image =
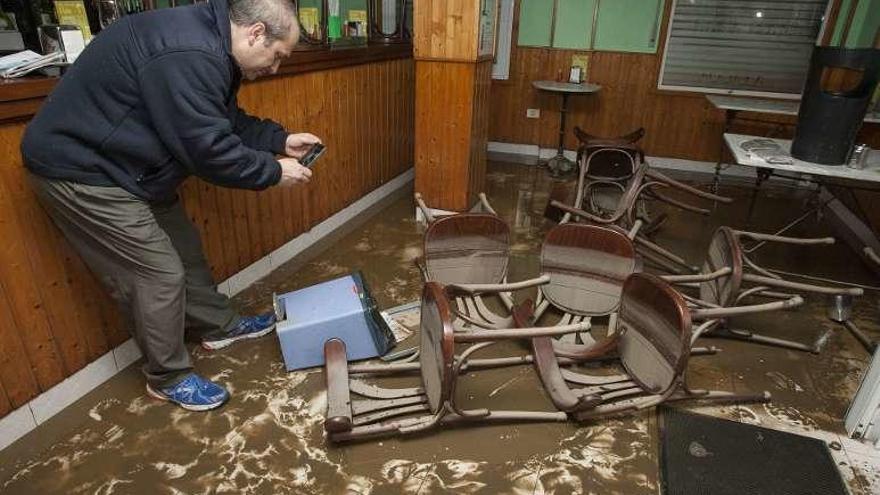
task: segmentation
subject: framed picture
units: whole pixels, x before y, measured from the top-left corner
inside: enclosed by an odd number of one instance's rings
[[[85,41],[88,42],[92,37],[84,4],[82,0],[55,0],[54,3],[58,24],[63,25],[70,25],[79,27]]]

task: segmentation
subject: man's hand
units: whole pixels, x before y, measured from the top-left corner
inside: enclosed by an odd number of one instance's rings
[[[309,133],[288,134],[285,144],[285,155],[298,159],[302,158],[309,149],[313,145],[322,141],[316,136]]]
[[[281,167],[281,178],[278,185],[283,186],[289,186],[308,183],[312,174],[311,170],[301,165],[297,159],[293,158],[286,158],[278,160]]]

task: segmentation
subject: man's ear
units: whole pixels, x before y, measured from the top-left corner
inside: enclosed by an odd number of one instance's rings
[[[265,24],[261,22],[253,23],[247,30],[248,36],[248,40],[249,46],[253,46],[257,41],[261,37],[265,37],[266,32],[266,28]]]

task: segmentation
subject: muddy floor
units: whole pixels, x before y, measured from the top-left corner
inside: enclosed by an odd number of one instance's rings
[[[190,413],[147,397],[137,363],[0,453],[0,492],[14,494],[211,494],[462,493],[499,494],[658,494],[658,440],[656,411],[586,423],[515,424],[460,428],[341,446],[326,442],[322,422],[327,403],[322,372],[285,372],[276,338],[269,337],[212,353],[193,346],[196,370],[228,386],[233,398],[221,409],[206,413]],[[847,331],[826,318],[827,300],[811,296],[799,310],[736,319],[736,327],[810,344],[820,338],[827,340],[820,355],[722,339],[705,339],[704,344],[720,347],[718,355],[693,357],[687,374],[692,386],[744,392],[771,391],[772,403],[731,406],[682,406],[695,411],[815,437],[841,447],[831,451],[853,494],[880,494],[880,452],[846,438],[842,420],[868,362],[868,353]],[[421,254],[421,227],[415,222],[411,197],[405,195],[307,263],[293,261],[234,298],[245,313],[269,311],[272,292],[281,293],[360,269],[383,309],[416,300],[421,290],[420,275],[412,260]],[[672,210],[656,240],[695,264],[701,260],[713,231],[721,224],[769,233],[798,215],[808,201],[806,193],[769,186],[760,193],[752,219],[746,218],[750,188],[724,183],[721,192],[737,198],[733,205],[718,205],[709,218]],[[511,281],[538,275],[540,240],[553,223],[542,216],[551,190],[560,185],[538,167],[491,162],[486,189],[497,211],[512,225]],[[458,385],[457,396],[464,406],[552,411],[532,368],[524,366],[471,373]],[[754,258],[764,266],[861,283],[880,285],[844,245],[782,248],[770,245],[757,252]],[[877,293],[870,291],[854,306],[854,320],[870,335],[879,339]],[[823,221],[811,219],[788,234],[820,237],[830,233]],[[513,343],[495,352],[525,352]],[[413,334],[401,347],[413,346],[419,337]]]

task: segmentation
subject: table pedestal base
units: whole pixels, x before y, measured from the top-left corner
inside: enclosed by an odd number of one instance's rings
[[[576,166],[575,162],[566,158],[562,154],[558,154],[547,161],[547,166],[552,176],[556,177],[566,175],[575,170]]]

